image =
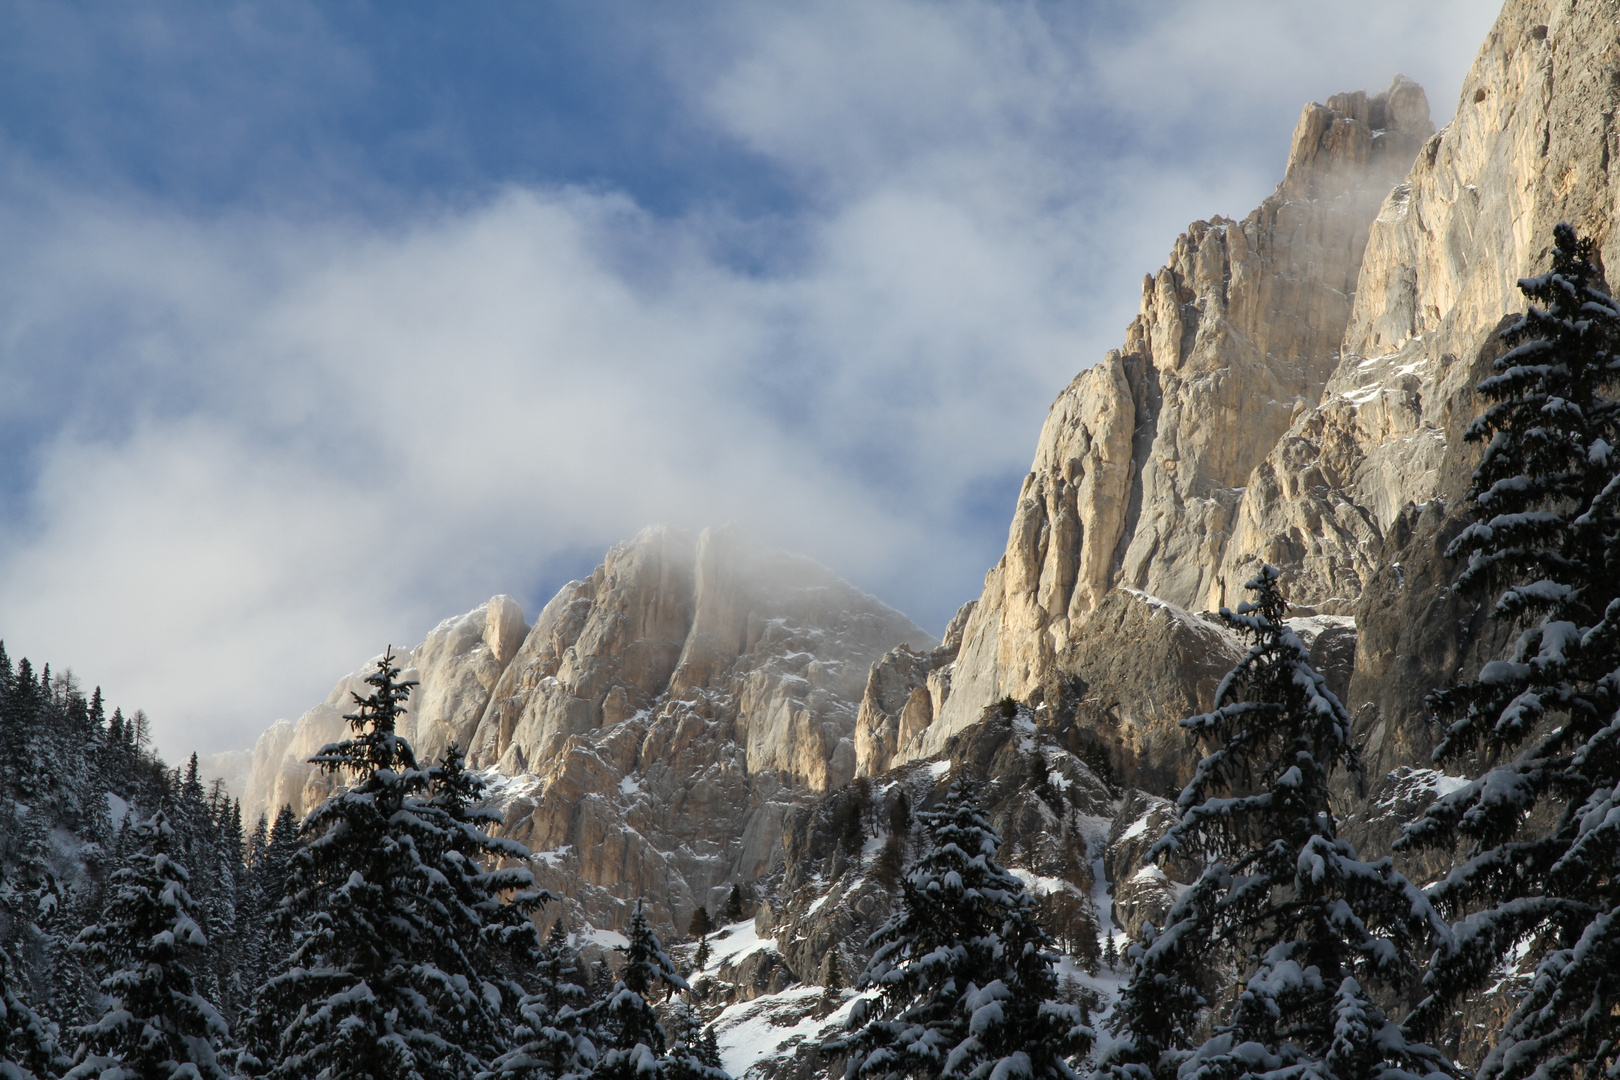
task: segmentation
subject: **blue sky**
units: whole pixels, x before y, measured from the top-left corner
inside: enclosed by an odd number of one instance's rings
[[[1488,3],[956,3],[867,0],[839,4],[0,4],[0,617],[8,650],[75,669],[127,708],[146,707],[167,755],[244,746],[273,718],[296,715],[387,642],[414,645],[434,622],[506,591],[532,616],[554,589],[646,524],[741,521],[769,541],[810,554],[937,632],[995,560],[1047,406],[1066,381],[1121,340],[1141,286],[1189,220],[1247,213],[1276,183],[1299,107],[1341,89],[1383,87],[1398,70],[1422,81],[1441,123],[1496,9]]]

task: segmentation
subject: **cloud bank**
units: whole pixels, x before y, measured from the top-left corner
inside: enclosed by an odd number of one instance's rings
[[[139,184],[95,154],[69,160],[12,124],[0,142],[0,351],[0,444],[11,464],[0,479],[0,633],[12,653],[75,668],[127,708],[146,707],[168,755],[245,746],[273,718],[295,715],[382,644],[414,645],[434,622],[503,591],[519,597],[531,619],[554,589],[646,524],[742,522],[770,542],[810,554],[937,632],[994,560],[1047,404],[1066,381],[1119,341],[1145,274],[1192,218],[1245,213],[1275,184],[1298,107],[1340,89],[1381,87],[1399,69],[1425,83],[1441,121],[1493,11],[1478,4],[1368,5],[1348,24],[1324,4],[1181,5],[1127,18],[1099,7],[885,2],[800,7],[712,6],[679,16],[661,9],[608,37],[626,80],[655,78],[681,122],[682,156],[739,162],[763,197],[733,197],[723,185],[664,207],[629,179],[479,174],[472,183],[403,185],[367,169],[366,145],[329,132],[265,170],[305,194],[280,204],[263,189],[211,200]],[[202,125],[235,108],[248,128],[311,106],[307,94],[249,92],[275,71],[215,61],[181,96]],[[336,95],[379,78],[332,27],[311,16],[274,26],[274,55],[340,58]],[[246,49],[271,33],[245,17],[212,32],[211,49]],[[90,93],[66,126],[93,150],[109,139]],[[187,25],[179,15],[146,28],[154,49],[174,50]],[[341,197],[349,189],[389,193],[362,206]],[[95,35],[71,71],[94,68]],[[32,29],[52,41],[78,25]],[[207,155],[193,130],[183,154]],[[423,130],[455,129],[454,111]]]

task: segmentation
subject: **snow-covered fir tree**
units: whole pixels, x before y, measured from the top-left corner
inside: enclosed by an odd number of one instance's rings
[[[1491,615],[1523,628],[1508,658],[1485,663],[1475,680],[1434,695],[1430,702],[1447,726],[1435,760],[1453,762],[1479,749],[1499,765],[1428,807],[1407,829],[1399,848],[1466,846],[1463,861],[1429,892],[1442,909],[1462,918],[1424,981],[1429,994],[1414,1015],[1429,1026],[1444,1022],[1459,996],[1487,985],[1513,950],[1528,945],[1542,952],[1527,995],[1515,1009],[1479,1070],[1482,1080],[1620,1074],[1620,768],[1620,400],[1620,306],[1602,289],[1592,241],[1558,225],[1550,273],[1518,283],[1532,305],[1503,335],[1511,346],[1478,389],[1492,403],[1467,432],[1486,447],[1469,492],[1476,518],[1447,551],[1468,560],[1459,587],[1499,590]]]
[[[472,793],[460,773],[420,769],[409,743],[394,730],[414,682],[402,682],[390,651],[366,680],[373,690],[348,717],[356,737],[326,747],[312,761],[331,771],[350,774],[352,786],[330,797],[307,817],[301,830],[306,839],[290,863],[289,892],[277,916],[294,927],[294,949],[282,968],[260,991],[250,1023],[252,1046],[239,1062],[243,1070],[279,1077],[458,1079],[479,1075],[506,1047],[503,1010],[516,1011],[518,996],[492,965],[492,953],[522,940],[493,891],[533,883],[525,871],[483,872],[470,857],[482,852],[526,858],[526,850],[485,837],[463,799]]]
[[[11,985],[10,962],[0,949],[0,1080],[45,1080],[59,1075],[71,1066],[71,1061],[60,1051],[56,1026],[42,1018],[18,996]]]
[[[1070,1080],[1075,1076],[1068,1059],[1089,1049],[1093,1033],[1081,1023],[1078,1008],[1058,1001],[1054,961],[1036,917],[1035,904],[1022,882],[995,861],[1000,840],[979,809],[971,786],[958,781],[940,809],[916,814],[926,831],[926,849],[901,882],[900,908],[867,942],[875,950],[856,987],[878,989],[879,999],[862,999],[851,1012],[847,1035],[826,1045],[826,1052],[847,1055],[847,1078],[945,1077],[978,1080],[1009,1077]]]
[[[711,1024],[704,1027],[699,1040],[697,1055],[700,1061],[709,1066],[716,1069],[723,1069],[723,1064],[714,1028]]]
[[[667,1075],[672,1080],[732,1080],[716,1060],[710,1061],[709,1050],[705,1040],[705,1030],[696,1013],[687,1002],[677,1000],[670,1006],[667,1024],[669,1041]]]
[[[496,1060],[486,1077],[496,1080],[578,1080],[591,1074],[597,1060],[596,1009],[584,984],[585,978],[578,952],[570,944],[561,919],[552,926],[532,975],[533,989],[520,1000],[512,1048]]]
[[[1328,788],[1329,774],[1342,767],[1359,783],[1360,767],[1348,717],[1285,620],[1277,569],[1266,565],[1247,585],[1257,596],[1220,618],[1252,641],[1246,655],[1217,688],[1214,711],[1181,722],[1208,750],[1178,800],[1179,820],[1149,852],[1154,859],[1172,853],[1206,864],[1199,878],[1173,903],[1161,932],[1149,924],[1127,953],[1131,973],[1115,1015],[1116,1040],[1097,1075],[1132,1080],[1211,1080],[1233,1077],[1375,1080],[1447,1074],[1450,1063],[1432,1048],[1410,1039],[1378,1003],[1416,980],[1431,940],[1448,932],[1421,892],[1394,870],[1388,858],[1366,863],[1338,833]],[[1222,976],[1223,960],[1237,981]]]
[[[624,947],[624,959],[614,986],[601,1006],[598,1024],[604,1040],[593,1075],[602,1080],[660,1080],[668,1074],[670,1063],[665,1051],[666,1041],[651,999],[656,988],[671,993],[689,989],[647,921],[639,900],[628,925],[628,945]]]
[[[68,1080],[224,1080],[226,1075],[218,1060],[218,1049],[229,1033],[218,1011],[201,994],[186,955],[207,947],[206,937],[197,922],[198,907],[187,892],[188,873],[169,853],[180,839],[162,810],[133,830],[138,850],[113,877],[112,892],[101,920],[78,934],[77,944],[106,974],[100,985],[107,1001],[101,1017],[73,1032],[79,1044]]]
[[[530,851],[519,842],[490,836],[486,828],[502,824],[500,811],[481,805],[487,787],[481,778],[467,770],[459,745],[452,740],[439,763],[427,769],[429,795],[424,814],[439,830],[437,844],[425,853],[447,883],[445,928],[485,983],[485,997],[492,991],[500,995],[500,1011],[512,1020],[527,991],[520,981],[532,974],[540,958],[541,944],[531,916],[553,896],[544,890],[536,890],[532,872],[526,866]],[[462,961],[458,956],[445,957],[451,967]],[[500,866],[503,860],[517,865]]]

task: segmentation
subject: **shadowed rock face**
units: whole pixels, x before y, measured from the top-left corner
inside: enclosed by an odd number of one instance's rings
[[[472,767],[490,770],[509,834],[543,855],[538,868],[542,883],[573,898],[595,926],[616,927],[628,913],[625,901],[646,896],[649,914],[664,928],[684,927],[693,907],[722,901],[727,883],[759,876],[779,858],[781,821],[794,806],[853,778],[857,708],[873,662],[897,646],[927,650],[934,640],[904,617],[808,559],[762,548],[731,528],[697,535],[656,527],[613,549],[590,579],[563,587],[528,629],[516,605],[505,596],[438,627],[410,656],[405,676],[421,681],[402,729],[424,761],[435,759],[453,739],[465,747]],[[335,780],[306,763],[324,744],[344,736],[353,693],[367,689],[356,674],[295,724],[280,722],[259,739],[248,801],[249,813],[286,804],[303,813],[330,791]]]

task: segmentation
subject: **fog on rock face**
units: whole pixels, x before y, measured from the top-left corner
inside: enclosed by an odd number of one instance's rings
[[[515,603],[505,596],[439,626],[410,655],[406,676],[420,680],[402,731],[426,762],[457,741],[473,765],[511,778],[498,789],[509,835],[547,856],[542,882],[580,902],[596,926],[619,926],[628,900],[647,895],[654,920],[683,927],[694,906],[717,906],[731,882],[750,880],[770,870],[787,811],[849,781],[855,773],[854,728],[872,662],[897,645],[928,649],[933,639],[909,620],[807,559],[763,548],[733,528],[706,530],[698,536],[660,526],[612,550],[590,579],[563,587],[528,628]],[[295,723],[280,723],[261,736],[244,805],[250,817],[286,804],[304,813],[331,791],[336,778],[307,763],[323,744],[341,737],[360,672]]]

